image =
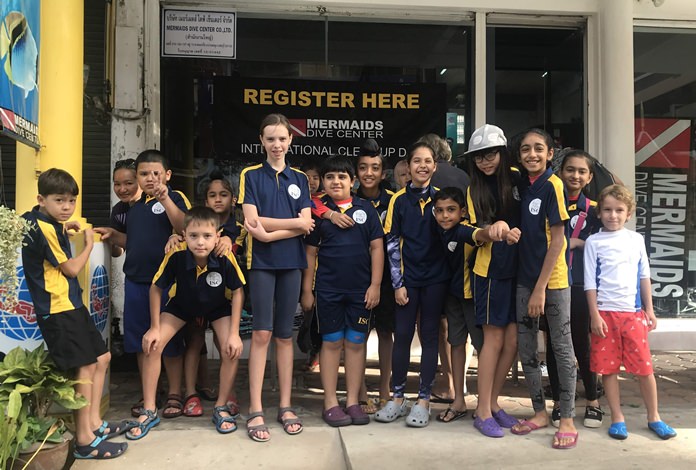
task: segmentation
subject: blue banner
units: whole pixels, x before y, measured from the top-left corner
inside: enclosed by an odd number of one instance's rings
[[[5,134],[28,145],[38,148],[38,112],[39,108],[38,77],[40,33],[40,0],[3,0],[0,4],[0,130]]]

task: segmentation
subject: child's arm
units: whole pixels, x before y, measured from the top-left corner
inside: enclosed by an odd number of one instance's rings
[[[225,235],[220,237],[220,238],[216,244],[214,251],[215,256],[224,256],[229,253],[233,252],[233,241],[229,236]]]
[[[533,318],[537,318],[544,313],[543,311],[545,303],[545,291],[556,263],[560,255],[564,245],[565,235],[565,222],[560,222],[550,226],[551,240],[544,259],[541,271],[533,291],[530,296],[528,304],[528,315]]]
[[[311,208],[303,208],[297,218],[287,219],[280,219],[264,217],[259,216],[256,206],[249,204],[242,204],[245,222],[245,228],[256,238],[248,227],[256,227],[256,222],[260,220],[264,228],[268,233],[280,230],[288,230],[281,235],[276,235],[281,239],[290,238],[307,234],[314,228],[314,222],[311,217]]]
[[[59,265],[60,270],[66,277],[75,278],[84,267],[89,259],[94,243],[94,231],[90,228],[85,228],[83,233],[84,233],[85,246],[82,252],[77,256],[69,259]],[[79,225],[76,221],[70,228],[79,229]]]
[[[169,196],[168,191],[168,187],[165,185],[159,184],[155,186],[154,193],[155,196],[165,209],[168,218],[173,228],[176,233],[183,233],[184,225],[184,219],[185,215],[184,213]]]
[[[328,220],[332,223],[340,228],[344,229],[352,227],[356,223],[349,215],[336,211],[328,210],[322,214],[321,218]]]
[[[640,279],[640,292],[643,310],[645,314],[649,331],[653,331],[657,325],[657,319],[654,313],[652,298],[651,281],[649,277]]]
[[[230,335],[224,347],[224,350],[230,359],[235,359],[241,356],[243,349],[243,344],[240,336],[239,329],[244,299],[243,289],[241,287],[232,291],[231,308],[231,316]]]
[[[588,241],[585,245],[584,252],[584,285],[591,322],[591,330],[593,334],[603,337],[605,337],[608,330],[606,323],[600,316],[597,301],[597,290],[596,267],[597,263],[596,248],[596,244],[592,243]]]
[[[303,270],[301,289],[301,307],[304,312],[308,312],[311,311],[314,305],[313,283],[314,279],[316,263],[316,257],[319,249],[316,246],[306,245],[307,268]]]
[[[262,242],[267,243],[273,242],[279,240],[296,237],[303,235],[299,231],[293,230],[277,230],[269,233],[265,228],[260,219],[257,219],[254,227],[247,218],[244,223],[244,227],[252,236],[254,238]]]
[[[149,293],[149,299],[151,323],[150,327],[143,337],[142,342],[142,348],[145,355],[149,355],[151,352],[156,351],[160,341],[160,310],[162,295],[162,289],[156,285],[152,283]]]
[[[366,309],[370,310],[376,307],[380,301],[380,289],[384,267],[384,243],[382,237],[371,240],[370,244],[371,266],[371,283],[366,292],[364,301]]]
[[[108,240],[112,246],[117,246],[125,249],[127,238],[126,234],[115,229],[110,227],[98,227],[93,229],[94,233],[98,233],[103,241]]]
[[[172,234],[168,239],[168,240],[165,246],[164,251],[165,254],[169,253],[170,251],[178,247],[184,240],[184,239],[181,235],[177,234]]]

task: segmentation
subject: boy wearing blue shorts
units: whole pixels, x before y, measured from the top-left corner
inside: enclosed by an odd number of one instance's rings
[[[85,249],[73,258],[67,230],[80,231],[80,225],[77,221],[68,222],[74,212],[79,191],[77,183],[72,176],[63,170],[53,168],[42,173],[38,180],[38,205],[22,216],[30,222],[31,230],[25,237],[22,255],[24,273],[34,306],[37,322],[47,346],[50,356],[61,370],[74,372],[74,378],[82,382],[75,386],[76,393],[86,398],[88,405],[75,411],[76,437],[74,457],[78,459],[105,459],[117,457],[127,449],[127,443],[106,442],[109,438],[124,432],[128,427],[128,422],[110,423],[102,420],[99,411],[105,378],[111,356],[105,343],[82,302],[82,290],[76,277],[87,263],[94,244],[93,232],[89,227],[84,230]]]
[[[311,309],[312,304],[316,306],[320,333],[323,340],[320,356],[320,365],[322,384],[325,389],[323,419],[333,427],[355,424],[369,424],[369,417],[359,405],[359,392],[364,376],[366,338],[369,331],[371,311],[379,302],[384,260],[383,230],[378,213],[370,202],[351,196],[351,189],[355,180],[355,170],[348,157],[336,156],[327,159],[321,169],[322,180],[326,194],[324,202],[330,210],[350,216],[355,223],[352,227],[343,229],[324,219],[316,220],[316,227],[307,240],[307,260],[309,268],[304,271],[301,302],[304,309]],[[347,391],[346,408],[339,407],[336,392],[341,350],[345,350],[345,364]],[[311,291],[314,277],[316,298]],[[315,276],[312,266],[317,266]]]
[[[191,205],[183,193],[171,189],[168,184],[171,177],[168,160],[160,151],[152,149],[141,152],[136,159],[136,178],[144,194],[130,209],[124,225],[116,228],[99,228],[95,230],[115,245],[125,247],[126,255],[124,266],[125,279],[124,306],[124,350],[128,353],[136,353],[141,372],[143,359],[142,338],[150,327],[149,290],[153,277],[162,261],[168,238],[174,234],[181,233],[183,229],[184,214]],[[180,335],[164,352],[164,359],[169,385],[169,394],[163,416],[169,418],[180,416],[183,410],[181,390],[183,359],[183,341]],[[135,418],[142,413],[141,404],[136,404],[131,410]]]
[[[188,323],[202,317],[211,323],[221,347],[220,387],[212,418],[218,432],[225,434],[237,430],[235,417],[226,403],[228,392],[231,388],[235,364],[242,351],[242,343],[239,333],[243,296],[244,277],[232,253],[219,257],[212,253],[219,238],[219,217],[212,209],[205,207],[195,207],[185,215],[184,243],[168,253],[154,277],[150,291],[151,326],[142,338],[142,349],[144,353],[142,377],[144,396],[144,412],[138,419],[139,424],[125,435],[130,439],[141,439],[160,422],[155,402],[157,383],[160,374],[162,351],[169,341]],[[174,284],[166,307],[161,308],[162,292]]]

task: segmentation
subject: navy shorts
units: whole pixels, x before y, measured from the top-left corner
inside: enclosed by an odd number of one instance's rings
[[[66,371],[95,363],[98,357],[109,351],[100,333],[97,329],[87,309],[83,306],[77,309],[49,315],[37,315],[37,322],[47,346],[49,354],[61,370]]]
[[[491,325],[505,328],[508,324],[516,322],[516,283],[514,278],[506,279],[492,279],[474,275],[473,286],[473,291],[476,313],[476,324],[480,326],[483,325]]]
[[[124,317],[124,351],[128,353],[138,353],[142,352],[142,339],[144,335],[150,327],[151,323],[149,299],[150,284],[132,282],[126,278],[125,282]],[[166,346],[163,351],[163,355],[167,357],[175,357],[184,353],[184,336],[183,331],[179,331]],[[163,291],[162,300],[162,309],[166,305],[167,295]]]
[[[369,324],[371,312],[365,308],[365,293],[341,293],[322,291],[316,291],[316,308],[320,334],[325,335],[349,328],[360,333],[367,333],[369,330]]]
[[[473,299],[465,299],[449,294],[445,303],[444,308],[448,323],[448,334],[447,339],[450,345],[457,346],[466,344],[468,336],[471,336],[471,342],[475,349],[480,353],[483,342],[483,331],[476,323],[476,318]]]

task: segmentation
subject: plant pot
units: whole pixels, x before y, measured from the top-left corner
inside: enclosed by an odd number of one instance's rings
[[[28,470],[60,470],[64,468],[70,449],[70,440],[64,440],[61,444],[46,445],[37,453],[26,468]],[[33,452],[21,453],[17,458],[10,470],[22,470],[24,466],[32,457]]]

